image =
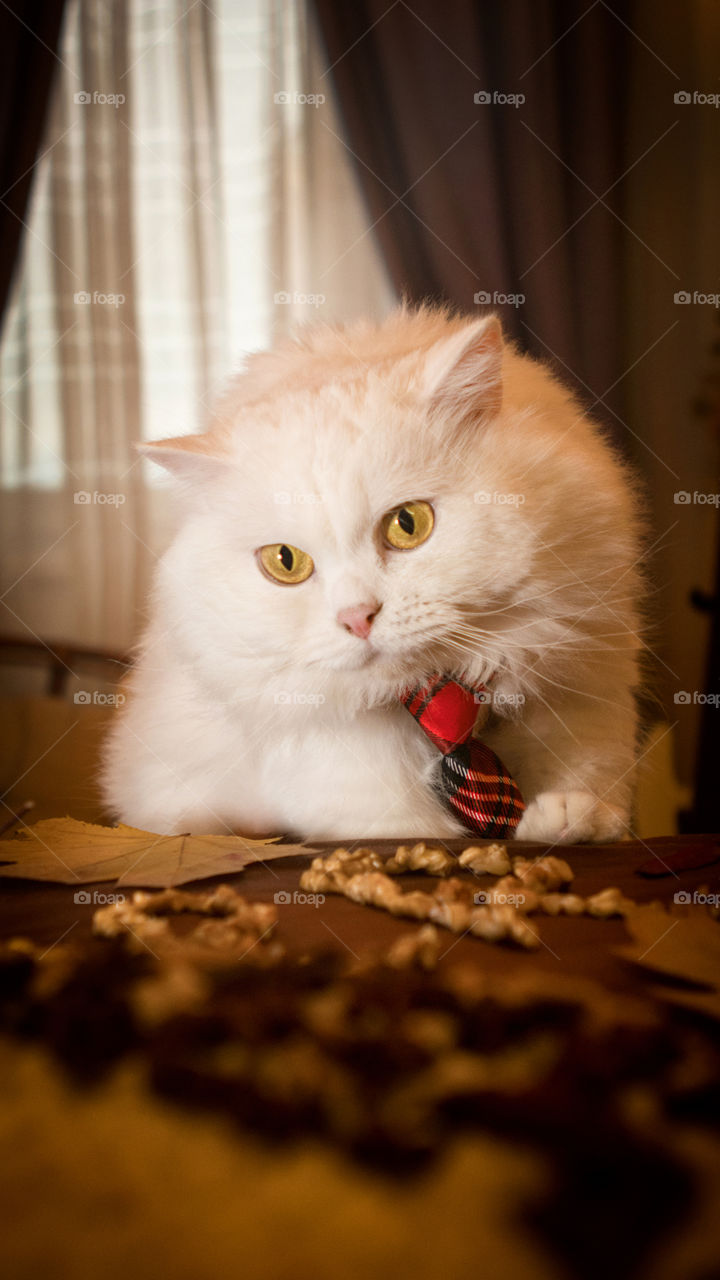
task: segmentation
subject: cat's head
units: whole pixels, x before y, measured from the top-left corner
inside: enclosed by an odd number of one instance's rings
[[[503,420],[503,339],[497,319],[451,320],[442,311],[399,311],[384,326],[321,330],[265,356],[255,357],[224,398],[210,432],[140,446],[142,452],[174,474],[182,486],[187,518],[161,569],[160,586],[166,616],[182,647],[213,679],[222,677],[230,696],[248,696],[248,680],[274,679],[293,696],[344,697],[347,706],[378,703],[440,668],[480,681],[502,662],[502,645],[474,629],[478,609],[498,612],[528,576],[535,540],[521,500],[512,501],[513,462]]]

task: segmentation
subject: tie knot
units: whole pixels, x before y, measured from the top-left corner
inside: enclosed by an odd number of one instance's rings
[[[426,684],[405,691],[401,698],[403,703],[437,747],[446,754],[467,741],[472,732],[478,712],[478,705],[482,700],[478,695],[484,692],[484,685],[472,689],[447,676],[436,675]]]

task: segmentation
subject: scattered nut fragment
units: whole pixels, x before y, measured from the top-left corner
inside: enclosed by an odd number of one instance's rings
[[[461,853],[458,859],[459,865],[478,875],[484,874],[505,875],[511,871],[511,861],[505,845],[494,843],[486,847],[478,846],[470,846]]]
[[[474,882],[464,877],[454,876],[440,882],[435,888],[434,895],[439,901],[456,902],[462,902],[469,907],[475,905],[476,889]]]
[[[447,874],[457,866],[457,859],[443,848],[437,847],[427,847],[423,841],[412,846],[400,845],[392,858],[384,863],[383,868],[386,874],[399,874],[403,872],[422,871],[430,875],[442,876]]]
[[[302,872],[299,883],[302,889],[312,893],[329,892],[330,890],[329,883],[331,878],[321,869],[314,865],[321,859],[315,859],[311,867]]]
[[[381,871],[384,866],[383,861],[375,851],[364,847],[351,851],[341,847],[326,856],[320,855],[314,858],[309,868],[302,874],[300,882],[301,887],[311,892],[332,892],[330,881],[340,883],[355,874],[367,871]]]
[[[461,933],[468,928],[472,918],[472,910],[467,904],[460,901],[451,901],[434,898],[428,912],[428,918],[433,922],[455,933]]]
[[[300,878],[301,888],[314,892],[340,894],[362,905],[372,905],[400,917],[428,920],[455,933],[467,933],[491,942],[509,941],[526,948],[536,948],[541,941],[524,917],[539,910],[550,916],[587,914],[599,918],[625,914],[633,904],[616,889],[608,889],[587,899],[567,891],[575,875],[566,860],[550,855],[532,860],[520,856],[510,859],[505,845],[470,846],[456,859],[441,848],[428,847],[421,841],[413,846],[399,846],[395,855],[385,862],[369,848],[337,849],[327,857],[318,856]],[[417,869],[444,878],[431,893],[417,891],[405,892],[391,877]],[[493,874],[501,876],[490,889],[477,891],[471,881],[449,874],[455,868],[478,874]],[[399,948],[394,964],[412,963],[413,949],[410,942]]]
[[[27,937],[19,936],[15,936],[8,939],[3,940],[1,944],[3,952],[7,953],[11,956],[25,956],[32,959],[38,959],[40,953],[40,949],[36,943]]]
[[[124,900],[99,909],[93,915],[92,929],[96,936],[108,938],[125,937],[131,950],[158,947],[165,951],[208,949],[218,951],[241,947],[246,950],[272,930],[277,918],[275,905],[267,903],[250,903],[229,885],[222,885],[208,893],[195,893],[188,891],[169,889],[154,893],[137,890],[129,901]],[[169,916],[187,912],[207,917],[191,934],[180,940],[169,928]]]
[[[425,919],[457,933],[470,932],[491,941],[511,940],[525,947],[538,946],[538,939],[512,906],[474,907],[471,893],[472,885],[466,891],[457,877],[438,887],[434,894],[415,891],[406,892],[388,876],[379,871],[365,870],[344,876],[335,870],[326,876],[313,863],[310,869],[302,874],[300,881],[301,888],[321,892],[341,894],[356,902],[381,908],[396,916]]]
[[[328,873],[338,872],[346,875],[353,871],[368,870],[381,870],[384,864],[381,857],[372,849],[362,846],[352,851],[341,848],[337,849],[327,857],[319,856],[313,860],[312,866],[318,869],[323,869]]]
[[[531,861],[522,857],[513,858],[513,875],[518,879],[523,881],[526,886],[540,893],[558,890],[571,883],[574,878],[574,873],[568,864],[562,859],[549,855]]]
[[[174,888],[170,888],[157,892],[138,890],[132,894],[132,904],[147,914],[154,916],[188,913],[226,917],[235,915],[240,904],[245,902],[241,895],[229,885],[223,884],[208,892],[195,892]]]
[[[50,986],[40,1001],[27,973],[52,966],[54,954],[23,942],[0,946],[0,966],[4,966],[0,1011],[12,1026],[30,1027],[33,1038],[83,1079],[102,1079],[123,1060],[164,1099],[215,1110],[219,1122],[238,1124],[266,1137],[268,1158],[273,1158],[279,1138],[337,1144],[351,1159],[371,1160],[375,1181],[379,1163],[389,1199],[406,1194],[394,1173],[425,1169],[428,1157],[442,1153],[455,1135],[467,1135],[470,1123],[492,1138],[490,1179],[495,1176],[497,1140],[516,1144],[519,1135],[543,1156],[540,1164],[533,1155],[532,1186],[547,1168],[563,1174],[549,1184],[560,1246],[569,1220],[581,1222],[584,1240],[596,1227],[597,1205],[587,1190],[596,1184],[599,1113],[608,1187],[617,1191],[608,1211],[623,1214],[633,1182],[642,1178],[650,1204],[639,1241],[650,1249],[656,1237],[657,1206],[674,1205],[677,1189],[700,1185],[709,1165],[705,1146],[691,1165],[685,1133],[712,1105],[720,1061],[715,1037],[706,1019],[689,1022],[666,1001],[649,1003],[646,993],[631,997],[589,979],[549,972],[529,963],[503,971],[459,959],[459,949],[435,973],[392,972],[385,956],[356,971],[341,953],[330,965],[323,953],[306,952],[261,976],[199,966],[184,955],[133,957],[109,947],[98,970],[98,946],[73,950],[70,990]],[[431,924],[404,932],[404,955],[419,958],[423,944],[438,948],[441,936]],[[506,907],[476,913],[475,930],[498,928],[504,916],[522,931],[528,922]],[[445,882],[447,904],[464,904],[458,885]],[[669,1173],[680,1169],[684,1178],[670,1182],[670,1199],[663,1199]],[[588,1080],[595,1084],[598,1105],[588,1109]],[[207,924],[226,928],[227,918],[207,917]]]
[[[455,1047],[457,1040],[457,1020],[450,1014],[440,1010],[418,1009],[411,1009],[403,1017],[398,1028],[400,1035],[411,1043],[433,1055],[446,1052]]]
[[[390,946],[386,958],[391,967],[401,969],[416,967],[426,971],[435,969],[440,952],[441,940],[439,932],[433,924],[427,924],[412,932],[403,935]]]
[[[598,918],[606,918],[614,916],[624,916],[635,904],[624,896],[619,888],[611,887],[598,892],[585,900],[585,914]]]
[[[528,914],[539,909],[541,899],[541,895],[525,881],[510,874],[498,880],[494,886],[485,890],[475,892],[474,901],[483,905],[509,905],[514,907],[523,914]]]
[[[471,934],[486,941],[493,942],[509,940],[527,949],[536,949],[540,944],[540,940],[516,909],[510,905],[496,905],[498,906],[479,907],[474,910],[469,927]]]
[[[225,948],[238,947],[246,935],[231,920],[205,919],[195,929],[192,936],[192,941],[196,944],[207,945],[213,948]]]
[[[155,975],[142,979],[136,983],[130,994],[130,1004],[140,1023],[147,1028],[157,1027],[175,1015],[199,1007],[206,998],[210,989],[207,980],[196,967],[184,961],[176,961],[168,964]]]
[[[346,1030],[348,1008],[352,999],[352,991],[349,986],[338,983],[324,987],[319,991],[314,991],[304,999],[302,1020],[307,1027],[323,1039],[336,1038],[344,1034]]]
[[[391,914],[420,919],[427,918],[434,899],[432,895],[416,891],[407,893],[388,877],[379,872],[362,872],[348,878],[336,892],[340,892],[352,900],[363,904],[372,905],[388,910]]]
[[[62,989],[73,974],[76,961],[71,947],[61,944],[51,949],[45,956],[37,947],[33,958],[37,962],[30,987],[33,997],[41,1001],[51,998]],[[25,953],[29,958],[30,952]]]
[[[119,902],[100,908],[93,913],[92,930],[95,935],[110,939],[120,937],[129,933],[141,939],[157,939],[170,933],[167,919],[149,916],[142,908],[128,902]]]
[[[541,895],[539,902],[540,909],[546,914],[551,916],[566,915],[582,915],[585,911],[585,900],[577,894],[567,893],[551,892]]]

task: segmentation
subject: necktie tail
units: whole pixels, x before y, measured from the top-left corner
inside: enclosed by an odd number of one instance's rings
[[[441,776],[446,802],[470,830],[484,838],[501,838],[513,835],[522,817],[525,807],[519,788],[495,753],[483,743],[471,736],[484,685],[475,690],[445,676],[439,675],[431,678],[428,684],[406,691],[401,699],[428,737],[442,752]]]
[[[445,796],[450,806],[474,832],[486,838],[512,837],[522,817],[525,807],[519,788],[494,752],[477,739],[443,756],[441,767]]]

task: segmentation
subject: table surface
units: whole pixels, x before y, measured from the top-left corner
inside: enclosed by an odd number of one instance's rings
[[[663,1164],[647,1195],[647,1169],[633,1181],[635,1164],[613,1200],[594,1172],[592,1143],[583,1138],[589,1217],[578,1219],[582,1269],[568,1263],[563,1246],[585,1186],[570,1208],[570,1184],[558,1183],[558,1221],[533,1226],[533,1206],[546,1204],[563,1166],[550,1150],[469,1126],[421,1176],[404,1186],[352,1163],[330,1145],[307,1141],[291,1146],[267,1143],[211,1114],[175,1106],[150,1091],[132,1059],[93,1089],[72,1089],[41,1045],[0,1038],[0,1065],[4,1079],[0,1110],[0,1196],[5,1204],[10,1271],[21,1280],[49,1273],[80,1280],[102,1273],[107,1280],[146,1280],[169,1271],[180,1280],[206,1280],[240,1271],[262,1280],[374,1276],[378,1280],[411,1273],[419,1280],[464,1280],[479,1270],[500,1280],[567,1280],[569,1275],[667,1280],[710,1277],[718,1249],[717,1205],[720,1200],[720,1158],[711,1125],[681,1130],[681,1154],[692,1154],[697,1204],[675,1209]],[[443,932],[444,964],[468,963],[492,975],[537,974],[591,978],[613,992],[658,995],[645,971],[613,953],[629,939],[623,919],[530,916],[543,945],[531,952]],[[575,871],[574,890],[584,896],[614,885],[635,902],[671,902],[678,890],[720,890],[720,838],[694,835],[604,846],[555,847]],[[277,935],[291,955],[329,947],[360,958],[379,953],[416,924],[330,895],[322,904],[279,903]],[[48,951],[62,941],[90,942],[94,905],[74,902],[75,886],[0,879],[0,937],[28,936]],[[294,894],[310,852],[248,866],[239,876],[221,877],[253,901],[272,901],[277,893]],[[637,1222],[639,1271],[623,1256],[623,1230]],[[516,843],[510,851],[538,857],[547,848]],[[383,853],[394,853],[397,841],[362,841]],[[587,1223],[597,1210],[602,1229],[599,1243]],[[431,886],[428,876],[407,876],[402,885]],[[584,1135],[597,1100],[588,1094]],[[453,841],[445,846],[458,853],[469,841]],[[651,948],[661,953],[665,925]],[[101,884],[97,894],[113,893],[113,884]],[[633,1153],[621,1146],[623,1168]],[[207,879],[193,886],[209,888],[219,882]]]
[[[575,873],[573,891],[586,896],[613,885],[637,903],[656,901],[671,904],[675,892],[708,886],[711,892],[720,892],[720,836],[695,835],[604,845],[553,846],[552,853],[567,860]],[[595,920],[584,917],[529,917],[529,922],[541,938],[540,948],[529,952],[447,933],[443,956],[473,963],[489,971],[513,972],[521,968],[591,977],[617,990],[640,981],[632,966],[614,955],[612,950],[630,940],[622,919]],[[329,947],[359,955],[382,950],[415,924],[329,894],[320,906],[294,902],[278,904],[278,935],[290,952]],[[0,879],[0,937],[25,936],[48,948],[65,939],[77,942],[90,937],[94,905],[76,904],[74,886]],[[298,891],[300,876],[313,855],[309,853],[250,865],[241,874],[197,882],[193,887],[210,887],[220,881],[230,883],[252,901],[273,901],[276,894]],[[549,851],[548,847],[517,842],[510,846],[511,852],[533,857]],[[679,854],[699,864],[716,857],[716,862],[680,871],[671,869]],[[389,855],[401,841],[355,841]],[[403,876],[403,886],[429,888],[428,876]],[[467,839],[442,842],[446,849],[459,853],[468,843]],[[113,893],[113,884],[97,885],[97,894]],[[337,847],[335,843],[313,845],[319,852]],[[637,871],[654,867],[659,874],[648,876]],[[494,883],[485,877],[478,884]]]

